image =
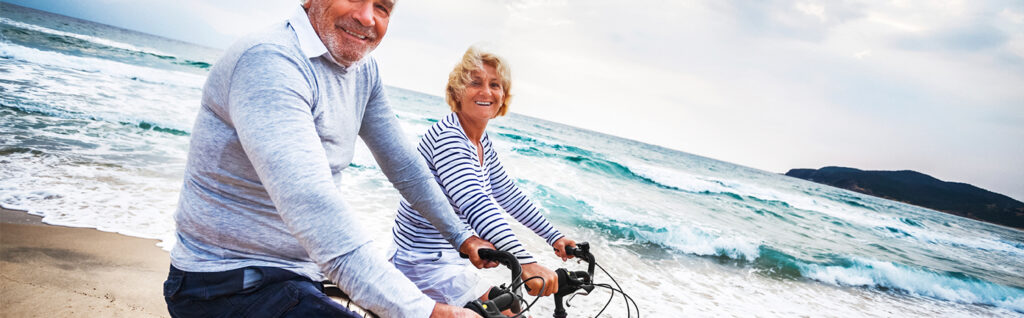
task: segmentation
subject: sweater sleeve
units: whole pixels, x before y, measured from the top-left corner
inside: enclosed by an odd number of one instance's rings
[[[490,145],[489,138],[485,138],[484,142],[485,153],[493,196],[497,203],[518,221],[542,238],[550,245],[564,236],[552,226],[536,206],[521,190],[514,181],[505,171],[496,153]]]
[[[409,317],[427,317],[435,303],[418,291],[415,285],[371,249],[370,241],[334,183],[325,151],[316,130],[311,110],[314,84],[302,58],[291,55],[288,50],[270,45],[260,45],[252,48],[241,56],[231,77],[229,115],[247,157],[251,162],[286,228],[302,245],[312,260],[358,304],[384,316]]]
[[[441,189],[435,181],[422,158],[411,146],[391,109],[378,75],[375,80],[374,90],[364,114],[359,134],[370,150],[381,169],[388,179],[410,205],[432,224],[457,251],[465,240],[475,234],[465,228],[464,224],[455,213]]]
[[[465,138],[458,133],[448,130],[438,132],[430,130],[425,137],[430,145],[427,158],[436,168],[441,185],[450,199],[465,217],[471,227],[484,239],[494,244],[497,249],[514,254],[522,265],[536,262],[515,236],[499,207],[485,189],[486,175],[479,165],[474,151],[465,145]]]

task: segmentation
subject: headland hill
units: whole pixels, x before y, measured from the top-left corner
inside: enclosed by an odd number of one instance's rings
[[[925,174],[911,170],[885,171],[860,170],[854,168],[829,166],[819,169],[791,169],[785,175],[852,191],[927,208],[959,216],[1014,228],[1024,230],[1024,203],[1004,195],[993,192],[965,183],[943,181]]]

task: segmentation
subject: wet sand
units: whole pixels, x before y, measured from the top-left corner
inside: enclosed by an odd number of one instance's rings
[[[168,317],[162,295],[162,284],[166,276],[169,263],[169,254],[156,246],[157,241],[104,232],[93,229],[61,227],[42,224],[41,218],[19,211],[0,209],[0,317]]]

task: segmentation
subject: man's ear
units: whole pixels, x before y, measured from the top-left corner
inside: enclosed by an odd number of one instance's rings
[[[312,0],[304,0],[303,2],[302,0],[301,6],[306,10],[308,10],[311,6]]]

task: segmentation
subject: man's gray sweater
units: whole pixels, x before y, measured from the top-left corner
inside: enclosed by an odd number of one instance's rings
[[[363,139],[386,176],[404,198],[441,230],[446,239],[456,247],[471,235],[456,216],[419,155],[408,144],[387,101],[375,60],[369,57],[347,68],[335,63],[314,32],[304,13],[299,12],[291,19],[257,35],[244,38],[227,50],[211,70],[203,90],[201,106],[194,126],[179,205],[175,214],[177,243],[171,253],[171,265],[188,272],[216,272],[251,266],[278,266],[320,282],[325,277],[337,283],[358,304],[382,316],[427,317],[435,304],[371,247],[354,213],[383,213],[387,211],[354,211],[347,206],[339,186],[343,171],[351,162],[357,136]]]

